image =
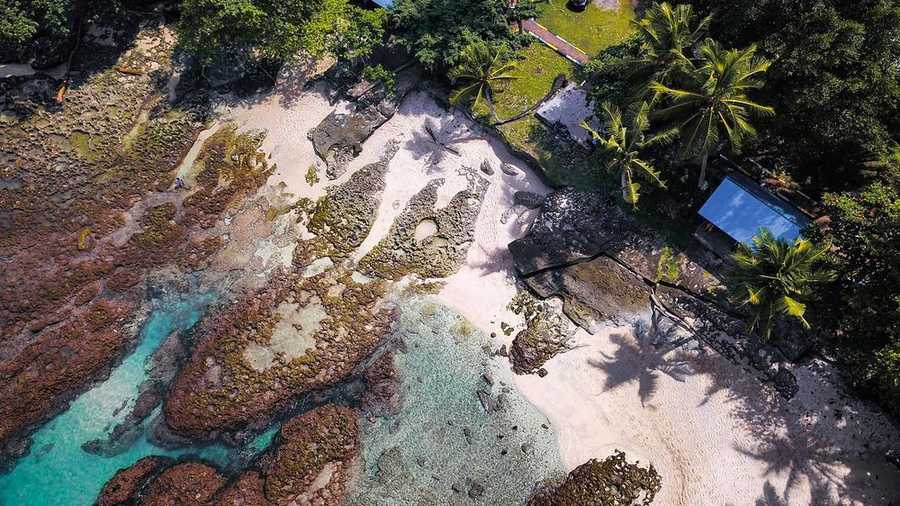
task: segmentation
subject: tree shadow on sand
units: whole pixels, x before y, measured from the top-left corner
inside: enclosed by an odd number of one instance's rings
[[[606,375],[604,390],[611,390],[634,382],[638,382],[638,393],[642,406],[646,406],[658,389],[658,384],[663,374],[679,382],[684,382],[686,376],[693,373],[686,354],[675,346],[663,340],[674,334],[670,327],[656,326],[641,320],[635,325],[633,339],[623,334],[612,334],[608,339],[619,347],[612,356],[602,352],[603,360],[588,360],[589,365],[602,370]]]
[[[780,396],[771,385],[764,383],[745,367],[743,373],[735,374],[735,367],[716,356],[691,362],[695,372],[706,375],[711,382],[702,406],[714,395],[725,395],[733,413],[750,436],[748,443],[733,445],[738,452],[765,465],[764,476],[784,479],[784,487],[779,494],[773,481],[767,480],[761,495],[756,501],[757,506],[779,506],[794,502],[791,495],[801,487],[808,486],[810,504],[826,506],[840,504],[894,504],[900,497],[899,492],[888,492],[891,483],[900,483],[900,474],[885,461],[884,451],[895,443],[896,433],[887,419],[882,426],[856,415],[864,409],[853,408],[862,401],[847,402],[839,392],[827,400],[796,398],[789,401]],[[834,381],[824,369],[811,374],[804,372],[804,379],[809,382],[803,390],[827,391],[826,382]],[[813,364],[801,366],[813,371]]]

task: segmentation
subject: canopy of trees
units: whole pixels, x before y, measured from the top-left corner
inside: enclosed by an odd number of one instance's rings
[[[684,0],[702,14],[714,13],[709,35],[728,45],[742,48],[756,43],[760,53],[772,61],[762,93],[779,114],[760,125],[761,139],[757,149],[784,159],[796,179],[812,192],[824,190],[838,191],[857,187],[878,168],[900,139],[900,88],[898,84],[900,45],[900,11],[895,0],[802,0],[787,2],[780,0]]]
[[[184,0],[181,5],[181,18],[179,24],[180,43],[188,51],[206,59],[240,54],[279,60],[291,59],[301,53],[317,56],[327,53],[349,58],[366,55],[381,40],[386,13],[381,10],[367,10],[349,4],[347,0]]]
[[[0,61],[22,61],[35,56],[39,49],[52,51],[70,36],[74,12],[74,2],[70,0],[2,0],[0,4]]]
[[[835,283],[826,292],[825,307],[820,313],[832,315],[837,348],[841,350],[840,355],[848,359],[855,379],[863,385],[872,389],[900,417],[900,175],[896,167],[886,172],[882,179],[867,186],[862,191],[826,194],[824,198],[825,212],[829,219],[827,226],[815,234],[831,241],[834,248],[828,259],[839,274]]]
[[[458,64],[463,50],[471,44],[480,41],[491,43],[514,43],[516,36],[510,28],[509,19],[515,19],[515,11],[509,8],[507,0],[397,0],[392,11],[394,33],[398,41],[405,46],[420,63],[430,70],[448,69]]]

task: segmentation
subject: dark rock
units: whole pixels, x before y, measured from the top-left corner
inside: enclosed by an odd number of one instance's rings
[[[537,372],[537,375],[542,378],[548,375],[548,371],[544,368],[540,368]]]
[[[535,209],[541,207],[545,199],[544,196],[532,192],[524,191],[516,191],[513,196],[513,201],[515,205],[520,205],[531,209]]]
[[[557,296],[563,299],[563,312],[574,322],[592,334],[603,321],[614,319],[624,313],[632,314],[642,312],[650,306],[650,289],[644,281],[612,259],[606,256],[601,256],[592,260],[565,267],[540,272],[525,279],[526,284],[542,298]]]
[[[785,367],[781,367],[775,375],[773,379],[774,385],[777,391],[786,399],[792,399],[799,390],[799,387],[795,375]]]
[[[573,262],[597,255],[610,242],[620,237],[631,225],[631,221],[610,197],[598,193],[577,191],[571,188],[566,188],[548,196],[543,203],[540,216],[536,218],[529,235],[512,242],[508,246],[517,269],[524,277],[545,269],[567,265]]]
[[[515,177],[521,174],[521,171],[517,168],[503,161],[500,166],[501,171],[505,174],[509,176]]]
[[[471,431],[469,427],[464,427],[463,429],[463,433],[464,437],[466,440],[467,444],[471,445],[473,441],[473,436]]]
[[[494,170],[489,162],[486,158],[482,163],[480,167],[480,169],[484,174],[488,175],[492,175],[494,174]]]
[[[483,380],[489,385],[493,385],[494,381],[492,375],[489,371],[485,371],[482,375]]]
[[[495,404],[494,400],[489,393],[483,390],[478,390],[477,393],[479,399],[485,411],[489,413],[495,409]]]
[[[504,344],[497,350],[496,354],[499,356],[505,357],[509,357],[509,353],[505,344]]]
[[[470,486],[468,493],[469,497],[476,499],[481,497],[484,493],[484,487],[478,481],[473,481]]]

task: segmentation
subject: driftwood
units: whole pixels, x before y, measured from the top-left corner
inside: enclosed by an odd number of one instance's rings
[[[129,75],[143,75],[144,71],[140,69],[133,68],[120,66],[113,66],[113,69],[121,73]]]

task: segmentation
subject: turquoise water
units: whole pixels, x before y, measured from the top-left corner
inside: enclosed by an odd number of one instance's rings
[[[396,353],[396,365],[400,374],[403,405],[399,414],[369,422],[362,419],[364,471],[351,488],[350,505],[385,504],[453,504],[471,501],[467,495],[477,483],[482,490],[479,501],[484,504],[523,504],[535,482],[561,474],[562,467],[554,435],[543,416],[511,387],[511,373],[488,354],[490,339],[447,308],[418,298],[403,303],[397,335],[406,344],[406,351]],[[183,456],[189,453],[223,467],[239,465],[268,446],[280,427],[273,426],[238,450],[219,445],[168,450],[154,446],[144,434],[121,454],[108,458],[83,452],[83,443],[107,436],[108,432],[127,415],[147,374],[147,361],[171,332],[190,329],[205,313],[215,295],[207,294],[156,306],[141,331],[141,342],[108,379],[77,398],[68,409],[34,433],[31,453],[20,460],[10,473],[0,477],[0,506],[92,505],[104,483],[118,471],[149,455]],[[485,413],[476,391],[487,391],[501,408]],[[495,382],[489,386],[481,376],[489,370]],[[144,422],[145,429],[158,413],[159,409]]]
[[[167,336],[177,330],[182,331],[191,328],[204,314],[215,295],[207,293],[168,303],[159,304],[150,315],[141,332],[141,343],[111,374],[107,380],[78,397],[67,410],[56,417],[34,434],[30,454],[20,460],[10,473],[0,476],[0,506],[88,505],[93,503],[103,484],[119,470],[148,455],[165,455],[175,457],[189,453],[224,466],[229,461],[233,450],[220,446],[166,450],[155,446],[143,435],[126,451],[111,458],[85,453],[80,446],[85,442],[106,437],[110,429],[125,418],[138,394],[138,387],[147,376],[147,361]],[[248,451],[257,452],[267,446],[277,428],[272,428],[248,444]],[[144,423],[146,427],[159,412],[155,412]],[[126,400],[125,409],[119,409]]]
[[[405,344],[405,351],[395,354],[395,364],[401,379],[402,407],[397,415],[378,419],[373,423],[363,419],[362,442],[365,474],[352,485],[350,505],[424,505],[473,504],[469,494],[475,484],[481,488],[478,504],[523,504],[536,482],[562,474],[563,470],[555,436],[544,416],[515,391],[508,366],[491,357],[489,346],[491,339],[448,308],[419,298],[401,304],[401,319],[396,332]],[[478,389],[488,393],[500,407],[487,414],[477,394]],[[481,375],[489,370],[494,384],[490,386]]]

